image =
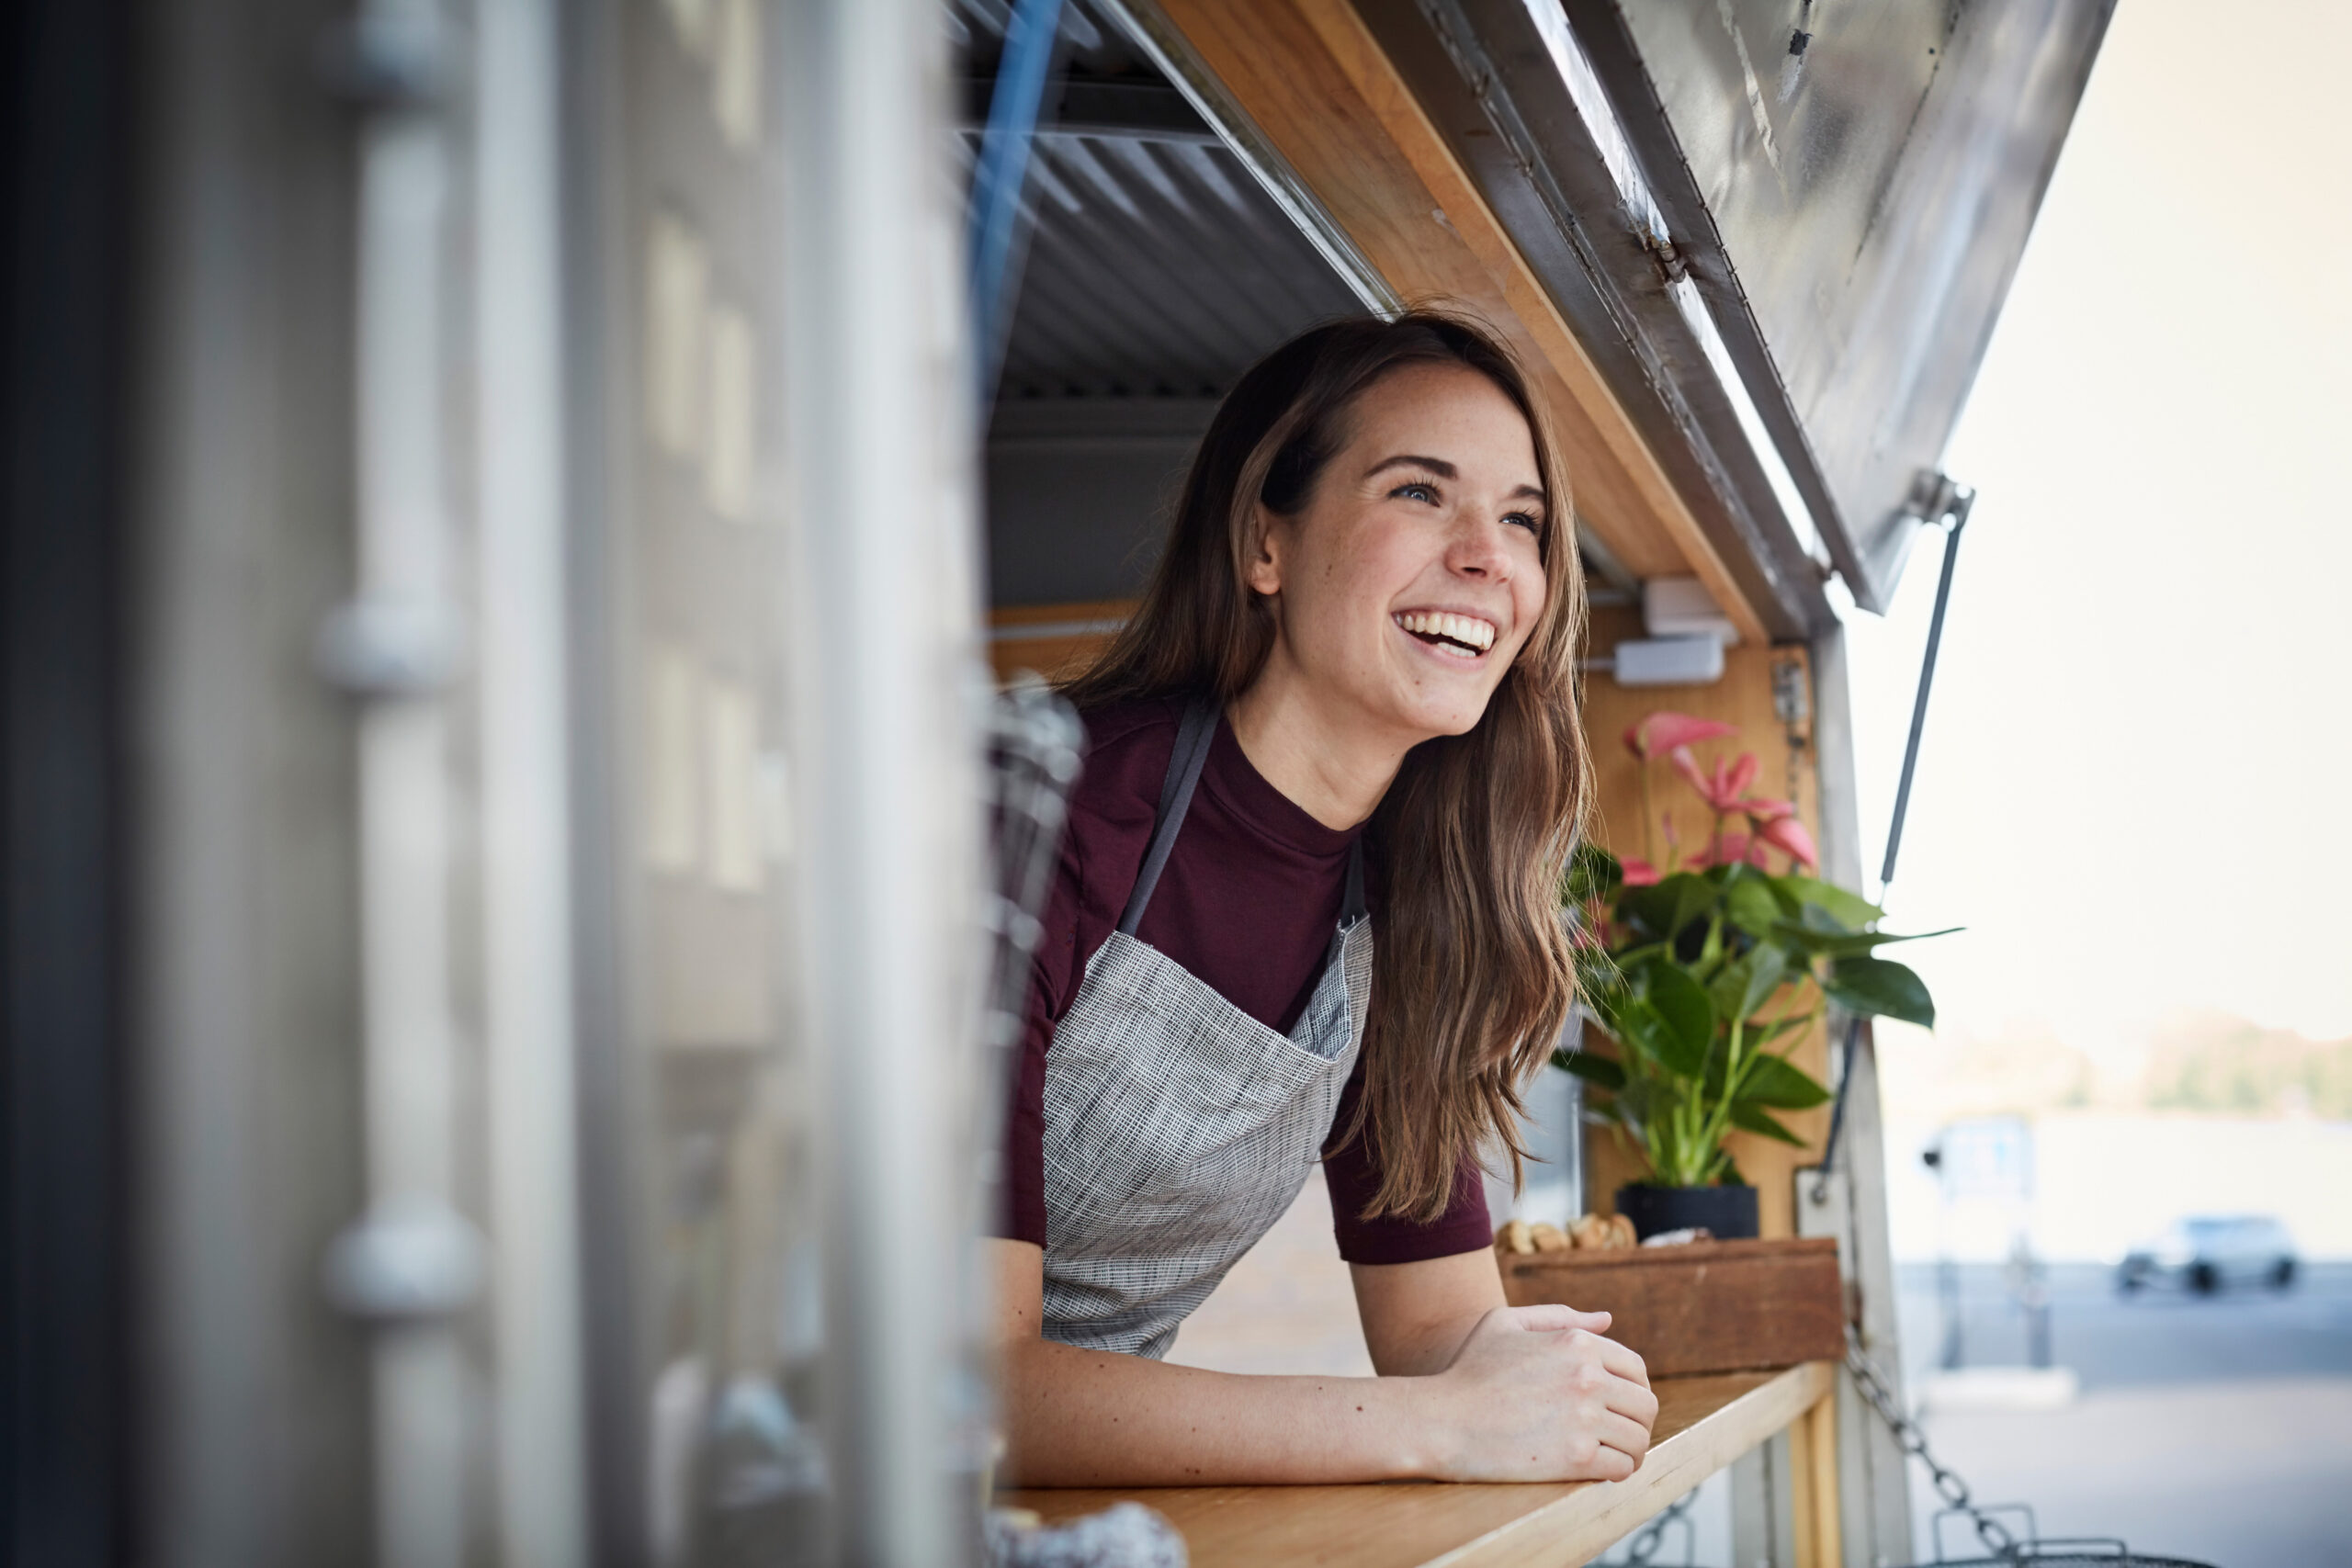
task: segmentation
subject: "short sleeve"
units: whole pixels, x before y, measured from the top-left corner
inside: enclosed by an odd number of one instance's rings
[[[1449,1206],[1437,1220],[1425,1224],[1395,1215],[1365,1219],[1363,1212],[1378,1190],[1385,1175],[1371,1128],[1341,1145],[1338,1142],[1352,1120],[1363,1083],[1361,1064],[1343,1095],[1334,1124],[1333,1144],[1326,1148],[1325,1172],[1333,1209],[1335,1236],[1341,1258],[1351,1263],[1379,1265],[1416,1262],[1487,1249],[1492,1246],[1493,1234],[1486,1202],[1484,1174],[1475,1152],[1466,1152],[1457,1166]]]
[[[1033,956],[1016,1059],[1011,1065],[999,1165],[999,1190],[986,1211],[992,1235],[1046,1246],[1047,1227],[1043,1169],[1044,1121],[1043,1102],[1047,1055],[1058,1022],[1084,974],[1080,953],[1084,847],[1072,837],[1065,840],[1043,920],[1039,944]]]
[[[1043,1093],[1046,1055],[1055,1027],[1046,990],[1033,976],[1024,1009],[1024,1025],[1012,1071],[1002,1136],[998,1191],[988,1220],[993,1235],[1046,1247],[1046,1217],[1043,1175]]]

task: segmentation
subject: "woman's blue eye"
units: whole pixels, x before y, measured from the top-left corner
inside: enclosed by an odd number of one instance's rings
[[[1540,536],[1544,530],[1540,518],[1522,513],[1515,513],[1507,516],[1504,520],[1508,523],[1519,525]]]
[[[1435,504],[1438,499],[1435,488],[1428,483],[1413,482],[1399,487],[1391,492],[1392,498],[1410,496]]]

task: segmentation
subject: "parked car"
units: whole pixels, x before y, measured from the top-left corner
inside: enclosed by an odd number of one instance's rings
[[[2158,1238],[2131,1252],[2119,1266],[2117,1283],[2126,1292],[2171,1280],[2200,1294],[2210,1294],[2233,1283],[2262,1284],[2282,1292],[2292,1285],[2300,1265],[2290,1237],[2278,1219],[2261,1215],[2191,1216],[2175,1221]]]

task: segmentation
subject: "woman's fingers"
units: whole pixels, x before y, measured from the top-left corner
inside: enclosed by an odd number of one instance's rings
[[[1581,1330],[1598,1335],[1605,1331],[1611,1322],[1611,1314],[1605,1312],[1584,1312],[1560,1304],[1540,1303],[1525,1307],[1504,1309],[1518,1327],[1530,1332],[1554,1332]]]
[[[1639,1354],[1616,1341],[1596,1336],[1600,1363],[1616,1376],[1646,1390],[1650,1386],[1645,1365]]]
[[[1612,1446],[1603,1444],[1594,1450],[1589,1462],[1577,1467],[1566,1479],[1578,1480],[1623,1481],[1638,1470],[1640,1463],[1638,1459]]]
[[[1645,1456],[1650,1440],[1650,1427],[1611,1409],[1601,1414],[1593,1423],[1592,1433],[1609,1449],[1623,1453],[1636,1469]]]
[[[1586,1361],[1572,1373],[1575,1382],[1585,1392],[1591,1405],[1639,1425],[1645,1433],[1655,1423],[1658,1405],[1655,1393],[1647,1385],[1609,1363],[1615,1358]]]
[[[1612,1396],[1604,1399],[1605,1406],[1611,1416],[1636,1425],[1645,1436],[1645,1443],[1655,1427],[1657,1411],[1657,1401],[1645,1391],[1624,1388],[1621,1385],[1622,1392],[1612,1390]]]
[[[1565,1333],[1571,1351],[1597,1355],[1603,1366],[1616,1375],[1647,1389],[1648,1380],[1645,1365],[1637,1353],[1604,1336],[1612,1320],[1608,1312],[1583,1312],[1566,1306],[1544,1304],[1506,1310],[1522,1331]]]

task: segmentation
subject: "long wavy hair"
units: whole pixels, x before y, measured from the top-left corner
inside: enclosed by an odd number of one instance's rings
[[[1409,752],[1367,828],[1368,859],[1379,911],[1374,981],[1363,1049],[1363,1091],[1344,1138],[1369,1138],[1385,1177],[1364,1213],[1432,1221],[1446,1210],[1465,1154],[1507,1150],[1516,1179],[1526,1153],[1516,1136],[1522,1089],[1550,1053],[1574,999],[1573,964],[1560,907],[1560,881],[1586,809],[1591,775],[1578,716],[1574,663],[1585,611],[1567,488],[1542,415],[1511,354],[1478,323],[1434,310],[1416,310],[1391,321],[1350,318],[1317,326],[1279,347],[1246,373],[1217,411],[1189,469],[1164,551],[1136,613],[1094,663],[1063,687],[1080,710],[1138,698],[1205,694],[1228,703],[1257,680],[1277,636],[1270,604],[1246,584],[1262,513],[1295,517],[1347,438],[1350,409],[1379,379],[1408,365],[1457,365],[1486,376],[1526,417],[1546,502],[1540,547],[1546,585],[1542,616],[1472,730],[1426,741]]]

